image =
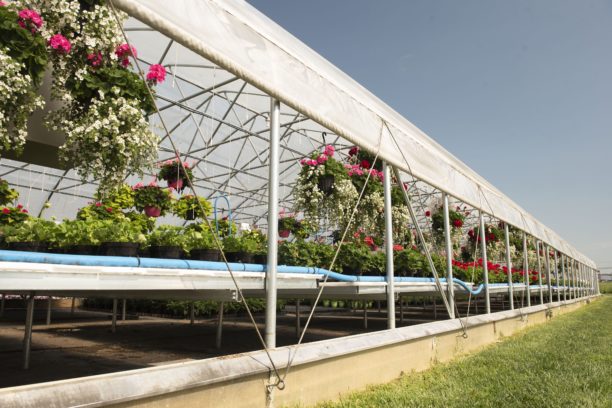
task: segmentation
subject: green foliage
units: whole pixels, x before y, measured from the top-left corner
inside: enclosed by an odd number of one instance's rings
[[[415,276],[423,273],[423,271],[428,270],[426,257],[420,251],[410,248],[406,248],[402,250],[394,252],[394,267],[396,275],[405,276]]]
[[[19,196],[19,192],[11,188],[6,180],[0,179],[0,205],[6,205],[10,203],[15,201]]]
[[[183,180],[185,187],[189,180],[194,181],[194,177],[191,168],[187,162],[183,162],[181,167],[181,162],[176,159],[164,161],[160,166],[160,170],[157,175],[158,179],[163,180],[169,181],[176,180]]]
[[[77,213],[77,219],[82,220],[95,220],[116,219],[120,219],[124,217],[121,211],[116,210],[112,207],[104,205],[100,202],[95,202],[79,209]]]
[[[257,238],[247,234],[248,235],[243,234],[242,236],[229,236],[223,239],[223,247],[226,252],[245,252],[249,253],[254,254],[258,253],[259,249],[261,248],[260,243]]]
[[[185,248],[187,252],[193,249],[218,249],[212,231],[204,224],[190,224],[185,230],[184,234],[185,238]]]
[[[185,250],[187,249],[187,240],[182,227],[167,225],[162,225],[150,232],[146,237],[148,246],[175,246]]]
[[[296,229],[296,226],[298,222],[295,218],[291,216],[287,216],[283,217],[281,215],[278,220],[278,229],[279,231],[288,230],[292,232]]]
[[[209,201],[201,197],[196,197],[193,195],[183,195],[180,199],[175,201],[172,210],[174,214],[184,219],[188,219],[188,216],[191,212],[195,218],[201,219],[210,216],[212,212],[212,206]]]
[[[98,220],[88,219],[90,220],[65,220],[59,225],[58,236],[58,246],[63,247],[67,247],[73,245],[99,245],[100,241],[95,237],[95,231],[104,223]]]
[[[94,232],[94,238],[100,242],[124,242],[145,243],[147,239],[138,226],[128,221],[112,220],[105,220],[98,223],[97,228]]]
[[[19,26],[17,13],[11,8],[6,6],[0,6],[0,48],[6,48],[7,54],[17,61],[23,64],[23,69],[22,73],[29,75],[32,80],[35,87],[39,86],[42,80],[47,64],[48,59],[46,42],[42,36],[38,33],[33,33]]]
[[[228,219],[225,218],[218,220],[212,225],[216,232],[219,237],[226,237],[237,232],[237,228],[235,223]]]
[[[353,242],[345,242],[340,248],[337,259],[337,263],[339,267],[345,268],[357,271],[366,271],[371,263],[371,250],[364,244]]]
[[[148,91],[145,83],[137,73],[116,65],[98,68],[87,67],[87,71],[82,80],[76,77],[70,77],[66,83],[67,88],[71,90],[71,93],[75,100],[83,107],[87,108],[93,99],[100,99],[100,93],[110,96],[119,97],[140,101],[140,107],[147,115],[155,111],[155,105]]]
[[[398,380],[343,397],[340,401],[322,404],[318,407],[369,407],[443,407],[456,408],[469,406],[506,408],[525,407],[592,407],[599,408],[610,407],[612,384],[612,296],[606,296],[576,311],[553,318],[550,322],[531,328],[495,344],[478,353],[444,364],[438,364],[426,371],[404,375]]]
[[[125,183],[103,192],[97,191],[94,198],[105,206],[115,209],[120,209],[124,210],[132,208],[135,204],[135,194],[133,189]]]
[[[316,267],[328,269],[333,257],[334,251],[333,247],[325,244],[306,241],[299,239],[293,242],[284,241],[279,246],[278,250],[279,264],[295,266],[305,266]]]
[[[56,243],[58,234],[60,227],[55,222],[41,219],[39,218],[31,218],[19,224],[7,225],[3,227],[2,231],[6,242],[41,242]]]
[[[134,191],[135,206],[138,211],[143,211],[145,207],[155,207],[161,209],[161,215],[164,215],[167,211],[171,210],[173,205],[172,200],[172,195],[171,190],[162,188],[155,185],[150,185],[137,188]]]
[[[14,207],[5,207],[0,210],[0,225],[10,225],[17,224],[21,223],[30,218],[28,212],[20,205]]]

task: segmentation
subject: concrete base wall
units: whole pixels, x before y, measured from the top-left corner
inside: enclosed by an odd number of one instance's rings
[[[373,384],[385,383],[398,378],[402,373],[425,370],[437,362],[448,361],[460,355],[472,352],[528,327],[544,323],[555,316],[575,310],[591,299],[581,299],[471,317],[466,320],[467,338],[463,336],[462,326],[458,319],[437,322],[305,344],[298,349],[284,390],[274,389],[271,395],[274,406],[302,404],[309,405],[328,400]],[[98,376],[0,390],[0,407],[33,407],[96,406],[111,405],[117,407],[242,407],[265,406],[269,403],[266,385],[270,383],[271,370],[269,361],[263,350],[244,354]],[[271,350],[271,355],[282,375],[290,358],[296,350],[293,346]]]

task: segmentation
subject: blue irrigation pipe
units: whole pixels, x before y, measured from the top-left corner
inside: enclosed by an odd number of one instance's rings
[[[92,266],[130,267],[135,268],[154,268],[200,270],[227,271],[226,263],[222,262],[174,259],[105,256],[59,254],[19,251],[0,250],[0,261],[9,262],[41,263],[67,265]],[[340,282],[386,282],[385,276],[360,276],[348,275],[315,267],[309,267],[278,265],[278,273],[318,274],[323,275]],[[229,263],[230,269],[235,272],[266,272],[266,265],[258,264]],[[465,291],[474,295],[480,294],[484,287],[483,283],[474,289],[471,285],[454,277],[453,282],[457,284]],[[430,283],[434,283],[434,279],[425,277],[395,277],[395,282]],[[490,284],[490,286],[507,286],[506,282],[499,284]],[[441,278],[440,282],[446,282],[446,278]]]

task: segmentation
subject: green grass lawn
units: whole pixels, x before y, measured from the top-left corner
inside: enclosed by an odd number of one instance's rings
[[[425,372],[408,374],[391,383],[370,388],[366,391],[350,395],[338,402],[321,404],[320,407],[510,407],[612,407],[612,296],[607,295],[576,311],[556,318],[547,324],[528,329],[480,352],[446,364],[440,364]]]
[[[603,294],[612,294],[612,281],[609,281],[605,282],[600,282],[600,292]]]

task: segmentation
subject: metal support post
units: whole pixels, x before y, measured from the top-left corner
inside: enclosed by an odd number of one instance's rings
[[[122,321],[125,321],[126,319],[126,299],[123,299],[122,302]]]
[[[536,239],[536,251],[538,270],[538,280],[539,290],[540,304],[544,304],[543,290],[542,281],[542,270],[541,266],[540,249],[540,241]]]
[[[531,275],[529,271],[528,247],[527,242],[527,234],[523,231],[523,251],[524,263],[523,268],[525,275],[526,286],[527,296],[527,306],[530,307],[531,305],[531,300],[530,283]]]
[[[32,331],[33,322],[34,306],[35,299],[34,298],[34,292],[32,292],[27,299],[26,316],[24,332],[23,347],[23,369],[29,369],[31,347]]]
[[[559,274],[559,270],[558,255],[557,256],[558,251],[554,248],[554,262],[555,262],[554,266],[554,270],[556,282],[557,290],[557,301],[560,302],[561,300],[561,290]]]
[[[454,294],[453,271],[453,267],[452,263],[453,259],[452,242],[452,234],[450,225],[449,206],[449,195],[443,192],[444,231],[445,240],[446,262],[446,266],[447,270],[446,277],[448,297],[448,301],[450,310],[449,316],[450,320],[455,318],[455,305]]]
[[[300,301],[298,298],[296,301],[296,337],[299,339],[301,332],[301,327],[300,308]]]
[[[5,306],[5,294],[2,294],[1,300],[0,303],[0,317],[2,317],[4,316]]]
[[[505,246],[506,262],[508,273],[508,294],[509,298],[510,308],[512,311],[514,308],[513,287],[512,266],[512,262],[510,252],[509,227],[507,223],[504,223],[505,241]]]
[[[51,324],[51,315],[52,301],[52,297],[50,296],[48,296],[47,301],[47,307],[46,320],[46,324],[47,326]]]
[[[190,321],[190,325],[193,325],[195,322],[195,306],[194,302],[190,302],[189,311]]]
[[[566,258],[564,254],[561,254],[561,271],[563,290],[563,300],[566,301],[567,299],[567,295],[566,276],[566,271],[565,266]]]
[[[71,313],[70,311],[71,316],[73,316],[75,311],[75,298],[73,297],[71,301]]]
[[[385,225],[385,241],[386,263],[387,300],[387,329],[393,329],[396,327],[395,322],[395,304],[394,281],[393,245],[392,213],[391,190],[391,176],[389,168],[386,162],[383,162],[384,205]],[[402,184],[398,179],[398,183]]]
[[[116,333],[117,315],[117,308],[118,304],[117,299],[113,299],[112,310],[112,327],[111,329],[112,333]]]
[[[403,303],[403,299],[400,295],[399,301],[400,313],[400,324],[402,324],[403,326],[404,320],[404,312],[403,307],[404,301]]]
[[[367,305],[364,301],[363,319],[363,325],[364,329],[368,329],[368,318]]]
[[[277,251],[278,241],[277,237],[278,229],[279,161],[280,127],[280,102],[271,97],[270,110],[270,131],[268,201],[268,243],[267,264],[265,281],[266,295],[265,330],[265,343],[268,348],[276,348],[276,318],[277,296]]]
[[[485,293],[485,301],[486,313],[489,314],[491,313],[490,298],[490,294],[488,280],[488,267],[487,265],[488,261],[487,257],[486,238],[485,225],[484,218],[484,214],[481,210],[479,215],[480,227],[481,249],[482,254],[483,266],[483,277]]]
[[[576,269],[577,267],[575,258],[571,260],[572,264],[572,273],[571,271],[572,277],[572,299],[576,299],[577,297],[577,290],[576,285],[577,287],[576,274]]]
[[[543,243],[542,244],[542,245],[545,257],[546,275],[547,282],[548,296],[549,303],[553,303],[553,297],[551,281],[550,272],[550,262],[549,249],[547,245]]]
[[[220,302],[219,307],[217,325],[216,330],[215,345],[216,349],[220,349],[222,344],[222,334],[223,324],[224,306],[224,302]]]

